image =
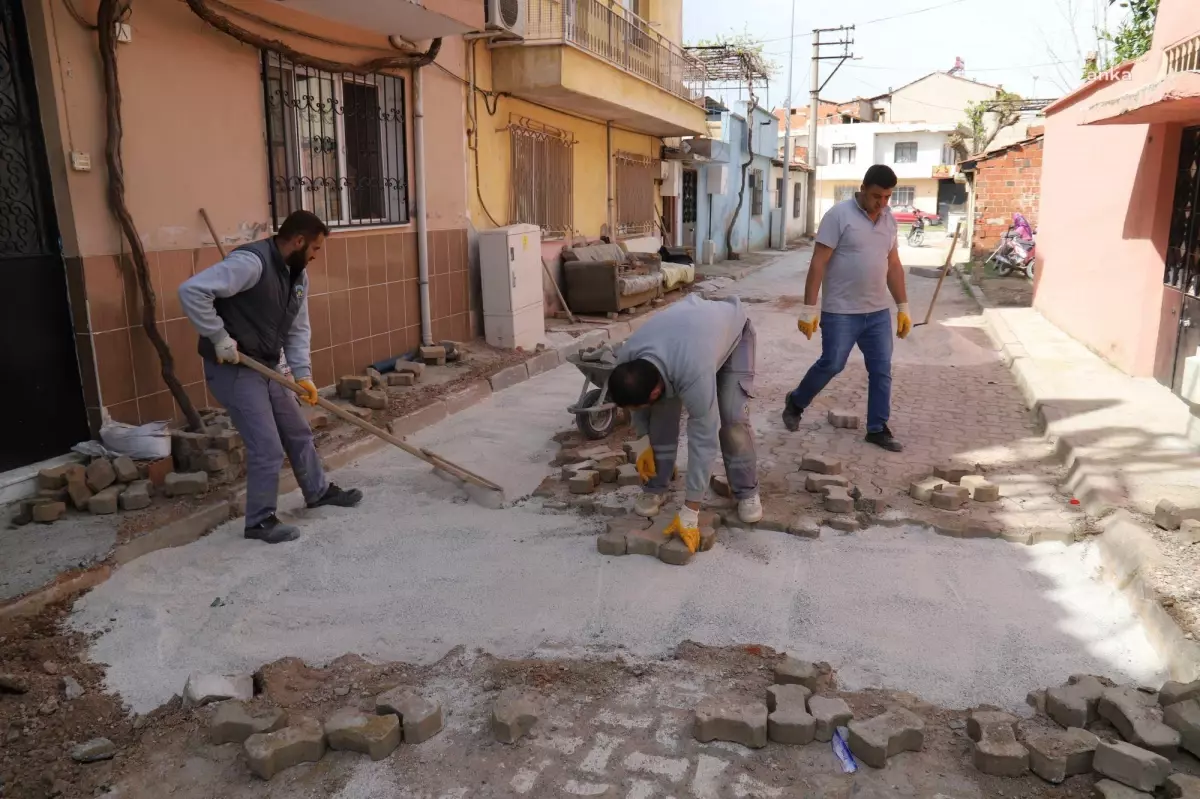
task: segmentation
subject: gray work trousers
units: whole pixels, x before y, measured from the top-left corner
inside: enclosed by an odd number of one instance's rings
[[[749,419],[749,400],[754,397],[754,385],[756,354],[756,333],[748,319],[738,343],[729,357],[716,373],[718,406],[721,424],[719,438],[727,478],[736,499],[746,499],[756,494],[758,489],[757,464],[753,432]],[[678,397],[661,399],[648,407],[648,436],[655,460],[656,476],[645,483],[644,492],[661,495],[667,492],[677,456],[683,403]]]
[[[218,363],[204,359],[204,372],[211,393],[226,410],[245,443],[247,458],[246,527],[259,524],[275,513],[277,508],[280,471],[286,454],[306,501],[312,502],[324,495],[328,485],[322,464],[316,451],[310,426],[301,412],[298,397],[288,389],[244,367]]]

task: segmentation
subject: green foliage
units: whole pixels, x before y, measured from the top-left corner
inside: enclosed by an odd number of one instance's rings
[[[735,32],[717,35],[711,38],[704,38],[695,42],[694,46],[724,46],[729,48],[737,54],[753,71],[768,77],[774,77],[780,70],[779,64],[773,59],[764,54],[764,44],[747,30],[740,32]]]
[[[1115,34],[1107,30],[1101,33],[1101,39],[1113,44],[1113,52],[1101,69],[1109,69],[1127,61],[1136,59],[1148,52],[1151,47],[1158,8],[1161,0],[1121,0],[1120,7],[1128,9],[1129,13],[1118,29]],[[1095,71],[1085,64],[1085,78],[1095,77],[1090,72]]]
[[[1021,96],[1015,93],[1000,89],[994,99],[968,103],[964,112],[967,118],[967,124],[950,137],[952,146],[970,153],[979,153],[984,151],[998,135],[1003,130],[1017,123],[1020,118],[1020,111],[1023,100]]]

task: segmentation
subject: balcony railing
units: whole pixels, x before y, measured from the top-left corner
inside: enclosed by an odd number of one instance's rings
[[[1167,73],[1190,71],[1200,71],[1200,35],[1196,35],[1176,45],[1166,48],[1164,55]]]
[[[572,45],[596,56],[689,102],[701,103],[704,91],[704,67],[700,62],[652,29],[647,22],[621,7],[604,0],[529,0],[525,42],[537,44],[559,43]]]

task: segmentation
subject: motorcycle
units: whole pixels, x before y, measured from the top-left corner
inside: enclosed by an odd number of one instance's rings
[[[918,247],[922,245],[924,241],[924,235],[925,221],[923,217],[918,214],[912,223],[907,238],[907,242],[910,247]]]
[[[984,263],[994,263],[997,274],[1003,277],[1009,276],[1016,271],[1028,278],[1033,278],[1036,258],[1036,242],[1033,231],[1023,216],[1018,213],[1013,215],[1013,223],[1001,239],[997,247]]]

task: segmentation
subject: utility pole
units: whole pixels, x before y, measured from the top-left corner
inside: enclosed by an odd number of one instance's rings
[[[790,187],[790,168],[792,161],[792,139],[791,135],[792,125],[793,83],[795,40],[795,26],[796,0],[792,0],[791,25],[789,29],[790,40],[788,66],[785,117],[785,128],[782,185],[780,239],[780,250],[788,250],[788,227],[792,214],[792,201]]]
[[[854,57],[851,48],[854,42],[850,35],[854,30],[854,25],[813,30],[813,42],[811,95],[810,100],[808,146],[808,164],[810,168],[808,175],[808,234],[815,236],[818,222],[817,215],[817,188],[818,150],[817,143],[819,99],[820,94],[844,62]],[[820,64],[822,60],[837,60],[837,64],[823,83],[820,79]],[[835,41],[821,42],[821,33],[842,34],[841,38]],[[822,55],[822,47],[841,47],[842,51],[836,55]]]

